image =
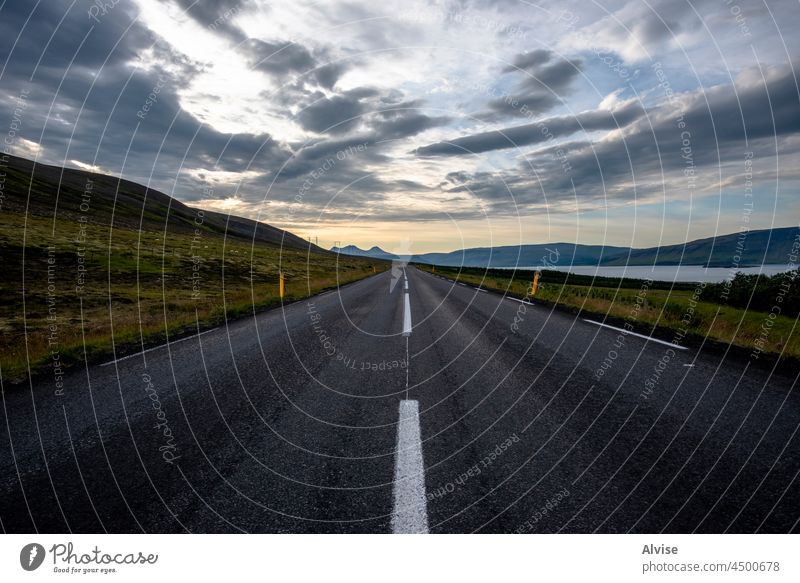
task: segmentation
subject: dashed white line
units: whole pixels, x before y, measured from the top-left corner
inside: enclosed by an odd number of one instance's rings
[[[403,336],[408,336],[411,334],[412,330],[411,309],[410,306],[409,293],[404,293],[404,306],[403,329]]]
[[[404,282],[404,289],[406,290],[410,289],[408,287],[408,282],[406,279]]]
[[[394,488],[394,504],[391,523],[393,534],[428,534],[427,508],[425,488],[425,474],[422,450],[418,400],[400,400],[397,438],[397,449],[395,463]]]
[[[535,305],[533,302],[527,301],[517,298],[509,296],[506,296],[506,299],[512,300],[526,305]]]
[[[196,334],[176,340],[154,347],[135,353],[121,357],[117,359],[98,365],[102,367],[111,365],[115,363],[135,357],[149,352],[167,347],[169,345],[178,343],[189,339],[198,337],[204,334],[212,332],[220,328],[215,326],[215,328]]]
[[[598,326],[612,329],[620,332],[626,335],[630,335],[641,338],[645,340],[668,346],[680,350],[687,350],[687,347],[682,346],[669,342],[652,337],[643,335],[610,325],[584,318],[584,321]]]
[[[480,288],[475,288],[477,291],[485,293],[488,293],[487,290]]]

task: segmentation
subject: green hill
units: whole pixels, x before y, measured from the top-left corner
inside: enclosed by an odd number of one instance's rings
[[[281,270],[286,277],[286,300],[298,299],[369,275],[389,265],[375,258],[337,257],[288,232],[249,219],[193,209],[156,190],[110,176],[36,164],[21,158],[9,158],[5,171],[0,219],[0,331],[0,365],[4,382],[23,380],[30,370],[37,373],[57,363],[66,367],[82,360],[107,359],[116,345],[116,355],[205,327],[231,317],[280,304],[278,285]]]

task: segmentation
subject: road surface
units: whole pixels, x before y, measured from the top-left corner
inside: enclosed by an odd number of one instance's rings
[[[459,284],[411,268],[377,275],[340,289],[137,354],[70,372],[61,396],[47,377],[31,387],[4,390],[0,439],[0,526],[6,532],[433,532],[798,532],[800,485],[800,410],[795,379],[698,346],[681,349],[592,323],[580,317]]]

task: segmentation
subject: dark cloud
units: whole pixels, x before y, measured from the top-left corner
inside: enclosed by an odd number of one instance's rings
[[[429,116],[416,110],[400,110],[398,114],[389,118],[384,118],[379,121],[372,124],[372,128],[375,141],[392,140],[409,137],[420,133],[428,129],[444,125],[451,121],[449,117],[443,116]]]
[[[313,91],[313,86],[317,86],[332,90],[340,78],[353,63],[347,61],[330,61],[329,51],[321,50],[314,51],[296,42],[286,41],[267,42],[257,39],[247,39],[238,46],[238,50],[244,54],[253,68],[274,76],[282,80],[291,75],[300,76],[297,86],[302,92]]]
[[[443,188],[449,193],[468,193],[474,197],[497,207],[503,207],[508,201],[521,206],[532,205],[543,202],[543,191],[527,173],[515,172],[493,172],[483,171],[456,177],[457,181],[453,187]]]
[[[428,116],[420,111],[422,103],[418,101],[402,101],[394,103],[375,88],[361,87],[328,98],[318,91],[308,96],[309,103],[301,108],[296,117],[304,129],[317,133],[338,134],[345,134],[364,126],[370,130],[362,141],[374,142],[411,136],[430,128],[448,122],[449,118]]]
[[[450,118],[429,116],[416,109],[384,109],[364,114],[366,130],[344,136],[314,140],[306,144],[296,146],[296,152],[280,170],[278,180],[283,181],[303,177],[320,166],[327,158],[334,157],[341,153],[356,152],[356,156],[348,154],[342,162],[336,164],[336,173],[354,164],[363,165],[370,163],[387,163],[391,161],[384,155],[383,150],[386,143],[415,135],[427,129],[449,123]]]
[[[176,0],[179,6],[196,21],[207,29],[230,39],[245,57],[253,68],[278,77],[285,77],[289,75],[305,75],[305,84],[312,83],[331,90],[351,64],[344,62],[331,62],[327,50],[314,51],[298,43],[287,40],[276,40],[271,42],[248,37],[235,23],[236,18],[246,14],[252,2],[245,0]]]
[[[529,52],[517,54],[513,59],[511,64],[504,68],[502,72],[509,72],[530,71],[534,70],[550,61],[552,57],[552,52],[544,49],[538,49]]]
[[[323,87],[328,89],[332,89],[346,69],[347,68],[344,63],[331,63],[317,67],[313,72],[313,74],[318,83]]]
[[[751,157],[754,169],[765,164],[774,168],[774,155],[790,156],[800,151],[795,139],[800,129],[800,96],[792,65],[763,71],[767,82],[761,81],[761,71],[753,70],[745,73],[734,86],[724,86],[677,96],[671,101],[665,101],[647,111],[630,109],[629,122],[623,132],[593,143],[583,139],[550,146],[525,157],[514,171],[451,174],[444,189],[450,192],[467,192],[491,202],[509,201],[512,195],[516,204],[541,204],[575,200],[576,196],[584,200],[635,200],[640,197],[668,192],[687,196],[707,186],[717,184],[727,176],[742,179],[746,158]],[[509,147],[492,135],[464,137],[463,147]],[[601,129],[606,112],[593,112],[579,115],[586,123],[593,116],[595,129]],[[444,154],[467,153],[448,144],[435,144],[429,148]],[[551,128],[571,125],[563,118],[553,118],[542,122]]]
[[[578,60],[563,60],[563,59],[535,68],[526,70],[527,76],[523,78],[520,86],[523,90],[547,92],[555,94],[559,94],[565,91],[571,83],[580,73],[581,62]]]
[[[394,140],[406,138],[429,128],[448,123],[450,119],[426,115],[419,102],[402,100],[398,93],[389,97],[373,90],[363,89],[358,91],[364,96],[365,112],[362,116],[363,124],[361,130],[345,135],[325,136],[296,148],[295,154],[278,171],[269,196],[283,200],[291,200],[302,189],[304,207],[308,213],[316,213],[335,198],[335,202],[326,212],[326,218],[360,215],[379,208],[383,201],[390,200],[399,193],[428,192],[435,188],[420,183],[410,178],[389,180],[382,179],[375,169],[395,163],[388,151]],[[310,180],[311,188],[303,187]]]
[[[463,184],[473,179],[475,176],[465,171],[457,171],[446,174],[445,178],[446,182],[455,185]]]
[[[106,26],[99,26],[88,16],[85,5],[79,6],[63,0],[53,0],[49,2],[32,3],[22,2],[7,2],[2,5],[0,21],[0,54],[5,55],[2,73],[5,86],[10,78],[33,77],[35,81],[51,83],[61,79],[67,69],[79,67],[83,68],[114,67],[134,59],[143,47],[150,45],[155,40],[147,30],[135,23],[136,14],[124,5],[119,5],[105,17],[109,21]]]
[[[608,130],[628,125],[644,113],[641,106],[635,102],[615,111],[597,110],[582,113],[572,116],[562,116],[545,119],[538,122],[470,135],[445,142],[440,142],[419,148],[415,151],[419,156],[454,156],[472,154],[502,149],[515,148],[542,143],[555,138],[569,135],[581,131],[587,132],[601,130]]]
[[[800,100],[797,83],[791,66],[769,71],[766,82],[760,81],[760,73],[752,72],[759,82],[740,82],[734,87],[722,86],[684,96],[674,103],[664,103],[650,111],[646,119],[641,119],[623,136],[589,145],[578,142],[562,146],[572,165],[571,180],[584,192],[597,189],[596,180],[600,179],[607,187],[628,182],[645,183],[644,176],[656,176],[656,183],[663,181],[662,172],[682,172],[689,168],[697,174],[697,182],[718,180],[721,167],[733,164],[739,174],[743,168],[746,152],[753,151],[761,158],[773,157],[778,149],[788,148],[789,144],[783,139],[800,133]],[[689,181],[684,177],[679,181],[688,186]],[[679,126],[679,119],[685,126]]]
[[[584,48],[603,49],[610,53],[617,54],[627,63],[656,59],[660,55],[670,54],[677,44],[684,54],[702,44],[697,42],[700,36],[714,37],[716,33],[708,26],[719,20],[724,21],[724,29],[715,44],[727,44],[736,35],[728,35],[735,24],[745,13],[748,3],[742,3],[742,7],[720,10],[717,0],[654,0],[647,2],[625,2],[615,5],[611,5],[594,19],[578,27],[577,34],[582,37]],[[758,20],[766,21],[762,10],[760,15],[746,16],[745,21],[748,27],[752,27]],[[767,11],[771,17],[775,14],[771,9]],[[774,7],[781,6],[779,1]]]
[[[473,116],[478,119],[486,121],[496,121],[513,117],[523,117],[528,118],[532,115],[536,115],[541,114],[555,107],[560,101],[555,95],[546,93],[533,94],[526,96],[508,96],[492,100],[487,103],[488,111],[483,111]]]
[[[284,42],[267,42],[256,39],[248,39],[239,48],[247,54],[253,68],[275,75],[286,75],[292,73],[305,73],[316,66],[316,61],[309,50],[302,45],[288,41]]]
[[[68,3],[53,2],[39,3],[31,16],[17,3],[4,5],[0,13],[0,46],[7,44],[9,59],[2,76],[3,88],[15,95],[25,90],[27,96],[18,137],[38,143],[42,148],[38,160],[64,166],[76,160],[177,195],[186,200],[199,198],[200,188],[182,178],[186,170],[203,169],[236,172],[255,168],[267,174],[291,155],[269,135],[220,133],[180,108],[178,92],[202,69],[159,42],[138,23],[125,4],[119,4],[102,16],[99,24],[88,18],[85,5],[70,11]],[[144,54],[154,56],[153,62],[170,62],[169,71],[154,66],[138,69],[130,65]],[[10,120],[16,99],[0,101],[0,120]],[[147,100],[154,97],[146,110]]]
[[[250,3],[248,0],[175,0],[178,6],[198,23],[210,30],[223,34],[236,42],[241,42],[246,39],[244,33],[233,24],[234,19],[241,13],[246,11]]]
[[[680,114],[691,134],[692,160],[702,177],[712,182],[728,166],[741,173],[747,148],[768,167],[777,154],[796,153],[800,123],[797,86],[790,68],[764,70],[768,83],[761,83],[758,70],[743,76],[735,88],[728,86],[683,95],[645,110],[639,105],[556,116],[546,113],[561,104],[577,83],[583,63],[542,49],[515,55],[507,67],[497,69],[496,87],[508,88],[508,95],[484,93],[476,118],[503,121],[506,129],[465,135],[418,149],[418,162],[428,172],[439,167],[433,157],[506,150],[510,160],[516,147],[539,147],[511,169],[493,171],[471,169],[447,173],[435,186],[420,184],[410,175],[400,180],[382,177],[380,170],[399,163],[392,155],[394,143],[452,122],[426,109],[426,103],[397,89],[344,88],[340,80],[370,48],[409,46],[409,39],[426,40],[423,28],[388,19],[365,26],[353,46],[322,46],[323,39],[303,45],[279,39],[251,40],[234,24],[252,8],[236,0],[175,0],[198,24],[228,39],[248,64],[273,77],[262,93],[272,112],[294,120],[314,137],[306,142],[287,145],[268,133],[228,133],[211,127],[181,108],[186,92],[206,66],[175,52],[168,43],[137,22],[134,4],[119,3],[96,23],[87,17],[87,3],[54,0],[40,3],[6,2],[0,9],[0,53],[8,56],[1,78],[7,99],[0,102],[0,121],[11,119],[15,94],[25,87],[29,96],[19,136],[42,144],[41,161],[59,164],[75,159],[153,186],[187,201],[228,196],[236,187],[244,201],[291,201],[307,177],[330,157],[337,162],[305,195],[306,213],[312,213],[338,193],[335,212],[344,217],[374,209],[402,193],[450,192],[453,205],[472,200],[476,209],[446,208],[453,216],[470,217],[485,202],[489,209],[513,198],[520,205],[541,205],[560,201],[618,199],[626,202],[665,187],[686,188],[681,133],[675,122]],[[639,41],[657,43],[668,40],[667,28],[690,32],[695,25],[684,21],[678,9],[685,0],[665,0],[654,3],[666,26],[647,9],[630,2],[615,14],[634,31],[616,45],[622,50]],[[372,10],[357,5],[351,8],[322,7],[334,22],[371,18]],[[203,190],[215,180],[214,170],[232,173],[228,183],[220,183],[212,196]],[[156,86],[159,95],[144,117],[137,115]],[[586,133],[624,128],[593,143]],[[391,217],[431,218],[410,208]],[[205,96],[209,109],[229,106],[213,96]],[[550,116],[537,123],[522,122],[533,114]],[[132,63],[148,57],[147,66],[137,70]],[[614,44],[613,34],[597,38]]]
[[[514,57],[511,64],[502,69],[502,73],[513,75],[518,80],[511,91],[488,101],[486,109],[471,115],[477,119],[488,121],[498,121],[505,118],[520,117],[530,118],[534,115],[542,114],[560,103],[573,81],[580,73],[582,63],[578,60],[567,60],[548,50],[539,49],[519,54]]]
[[[620,33],[624,31],[643,45],[654,45],[660,42],[672,40],[679,35],[702,28],[703,24],[701,19],[692,11],[687,11],[685,0],[660,0],[649,5],[630,4],[623,7],[616,16],[615,27]],[[714,4],[713,0],[694,0],[691,7],[696,11],[709,4]]]
[[[365,106],[359,98],[348,95],[340,95],[329,98],[322,97],[303,108],[296,117],[304,129],[318,133],[326,133],[337,134],[346,133],[359,125],[361,115],[365,110]]]

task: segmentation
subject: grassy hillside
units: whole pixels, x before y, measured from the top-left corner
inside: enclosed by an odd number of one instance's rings
[[[47,373],[56,362],[67,368],[87,358],[91,361],[108,359],[115,344],[118,354],[139,350],[142,346],[261,309],[279,305],[278,286],[279,271],[285,272],[287,302],[388,269],[384,262],[323,252],[293,235],[244,219],[234,219],[227,236],[219,215],[199,212],[153,190],[145,191],[138,185],[125,184],[126,197],[116,196],[118,180],[69,170],[73,185],[58,184],[58,173],[45,172],[32,177],[17,165],[7,173],[0,224],[0,268],[4,273],[0,286],[0,363],[4,383],[23,381],[29,372]],[[89,180],[93,182],[91,196],[85,200],[79,186]],[[31,194],[30,212],[24,213],[29,186]],[[60,189],[58,211],[54,217],[55,195]],[[289,243],[282,247],[269,240]]]
[[[147,231],[165,231],[192,234],[198,227],[205,233],[245,239],[308,250],[309,243],[293,234],[260,222],[210,211],[204,213],[202,224],[198,225],[196,210],[165,194],[133,182],[101,174],[35,163],[23,158],[9,156],[2,169],[5,179],[3,210],[20,214],[77,221],[84,220],[94,224]],[[313,245],[312,250],[325,252]]]

